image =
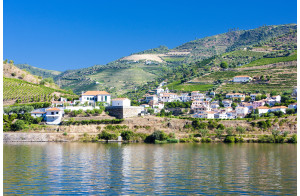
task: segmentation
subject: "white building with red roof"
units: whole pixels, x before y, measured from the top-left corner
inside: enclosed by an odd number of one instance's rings
[[[111,96],[108,92],[104,91],[88,91],[84,93],[82,93],[80,100],[81,103],[83,104],[87,102],[93,104],[97,102],[103,102],[109,105],[110,105],[111,100]]]
[[[271,108],[269,108],[265,106],[262,106],[255,108],[259,110],[258,111],[259,115],[266,113],[268,113],[270,109]]]
[[[54,107],[55,108],[50,108],[46,109],[46,123],[50,125],[57,125],[61,123],[61,120],[64,114],[64,111],[61,109]]]

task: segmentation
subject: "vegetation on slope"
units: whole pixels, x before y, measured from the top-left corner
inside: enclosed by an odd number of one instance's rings
[[[21,69],[25,69],[26,70],[32,74],[37,76],[41,76],[43,78],[54,78],[58,75],[62,73],[61,72],[52,70],[48,70],[36,67],[26,64],[15,64],[15,66]]]
[[[3,78],[3,99],[4,105],[8,105],[16,103],[42,102],[46,102],[50,101],[54,96],[55,98],[55,94],[59,94],[71,96],[76,96],[70,91],[68,92],[64,90],[50,88],[45,86],[32,83],[24,81],[19,79],[9,78]]]

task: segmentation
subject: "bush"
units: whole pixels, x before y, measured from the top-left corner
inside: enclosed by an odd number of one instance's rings
[[[203,138],[202,137],[201,142],[206,143],[210,143],[212,140],[209,138]]]
[[[290,143],[297,143],[297,135],[295,134],[291,135],[293,136],[287,141]]]
[[[236,143],[240,142],[244,142],[244,139],[241,137],[237,138],[239,137],[235,137],[235,141]]]
[[[226,143],[234,143],[235,141],[235,137],[233,136],[227,135],[224,141]]]
[[[25,122],[22,120],[18,120],[12,125],[12,129],[15,131],[18,131],[24,129],[25,127]]]
[[[170,143],[178,143],[180,141],[178,139],[170,138],[172,139],[168,139],[167,142]]]
[[[131,140],[134,134],[132,131],[123,131],[122,133],[121,131],[121,136],[123,140],[127,141]]]
[[[218,139],[219,137],[219,140],[224,132],[222,129],[216,129],[215,132]]]
[[[66,136],[67,136],[67,132],[64,132],[63,135]]]
[[[155,143],[155,140],[163,141],[168,139],[168,135],[162,131],[154,131],[151,135],[146,138],[145,141],[147,143]]]
[[[105,131],[102,131],[99,135],[98,133],[98,138],[101,139],[108,140],[117,139],[118,136],[116,134],[112,134]]]
[[[206,129],[200,129],[199,132],[201,135],[201,137],[205,137],[208,133],[209,131]]]
[[[226,129],[227,136],[228,135],[230,136],[233,135],[233,127],[230,127]]]
[[[226,127],[222,124],[219,124],[217,127],[217,129],[224,130],[225,128]]]
[[[182,138],[178,141],[181,143],[186,143],[191,141],[191,139],[189,138]]]

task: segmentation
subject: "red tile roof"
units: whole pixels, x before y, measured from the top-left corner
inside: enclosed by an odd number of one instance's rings
[[[45,111],[60,111],[60,109],[53,107],[55,108],[50,108]]]
[[[88,91],[83,94],[81,95],[94,95],[92,96],[101,95],[110,95],[108,92],[104,91]]]

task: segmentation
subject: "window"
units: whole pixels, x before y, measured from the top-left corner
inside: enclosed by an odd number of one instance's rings
[[[55,113],[58,114],[58,112]]]
[[[54,112],[51,112],[51,115],[54,115]]]

